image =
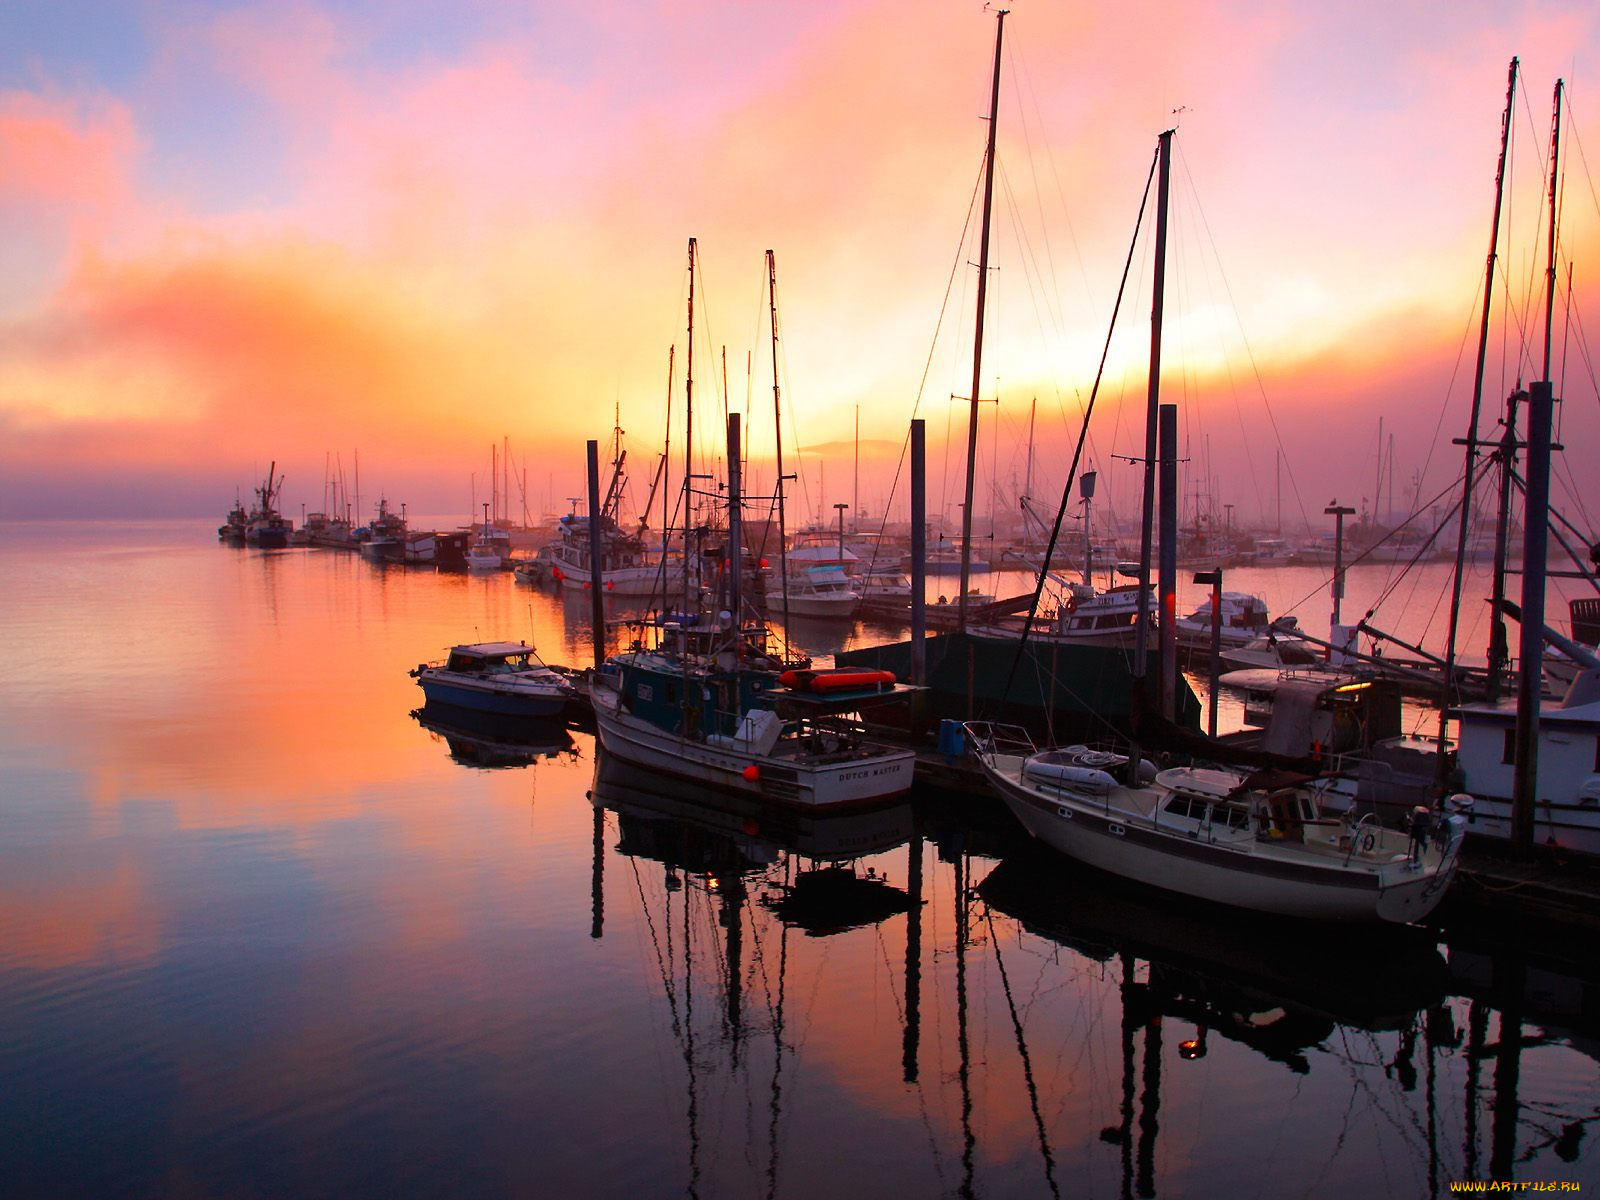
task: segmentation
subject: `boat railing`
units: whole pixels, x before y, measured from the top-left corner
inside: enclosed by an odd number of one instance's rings
[[[1037,752],[1037,748],[1028,732],[1020,726],[983,722],[965,722],[962,727],[971,749],[980,756],[992,758],[998,755],[1012,755],[1026,757]]]

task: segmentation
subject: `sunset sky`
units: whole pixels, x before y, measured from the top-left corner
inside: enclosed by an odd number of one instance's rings
[[[327,462],[360,463],[365,517],[379,493],[420,513],[466,516],[486,495],[490,447],[508,439],[535,514],[581,492],[584,439],[608,437],[619,405],[640,500],[664,431],[669,347],[677,347],[675,422],[682,418],[687,238],[698,238],[696,405],[710,444],[726,402],[748,415],[756,455],[772,442],[772,377],[763,252],[776,251],[786,456],[798,446],[808,508],[841,500],[881,509],[910,418],[928,419],[932,508],[954,514],[966,417],[977,251],[968,216],[980,174],[996,18],[978,2],[880,3],[260,3],[8,0],[0,15],[0,515],[214,515],[278,462],[290,516],[321,505]],[[1066,4],[1019,0],[1006,22],[984,398],[984,485],[1013,496],[1025,471],[1029,405],[1037,400],[1038,495],[1057,492],[1094,375],[1158,132],[1177,125],[1163,397],[1181,404],[1187,481],[1253,524],[1378,495],[1379,418],[1394,441],[1393,506],[1442,490],[1458,470],[1467,420],[1507,64],[1522,59],[1483,429],[1516,378],[1536,378],[1517,331],[1542,326],[1543,188],[1555,78],[1569,89],[1556,374],[1569,459],[1592,462],[1600,418],[1593,361],[1600,348],[1600,130],[1590,98],[1600,66],[1600,10],[1589,0],[1508,4]],[[1151,258],[1143,237],[1091,433],[1091,455],[1116,495],[1131,495],[1142,434]],[[864,482],[854,495],[852,444],[859,412]]]

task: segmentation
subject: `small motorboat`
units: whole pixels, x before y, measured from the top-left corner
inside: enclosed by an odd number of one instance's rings
[[[525,643],[495,642],[454,646],[444,663],[420,664],[410,674],[416,679],[428,702],[453,705],[465,709],[529,717],[555,717],[564,714],[578,694],[570,678],[542,663],[533,647]]]

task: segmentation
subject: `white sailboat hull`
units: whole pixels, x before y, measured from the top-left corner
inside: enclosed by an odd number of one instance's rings
[[[1455,867],[1454,855],[1439,872],[1418,871],[1403,860],[1351,864],[1344,854],[1328,854],[1326,864],[1287,862],[1268,853],[1253,853],[1250,846],[1221,846],[1153,827],[1114,809],[1064,803],[1020,782],[1022,759],[1003,755],[983,764],[986,776],[1030,834],[1070,858],[1115,875],[1194,898],[1271,915],[1338,921],[1412,922],[1426,917],[1443,897]]]

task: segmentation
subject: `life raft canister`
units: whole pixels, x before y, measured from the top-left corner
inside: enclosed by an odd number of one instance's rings
[[[796,691],[820,693],[892,686],[896,681],[894,674],[886,670],[851,668],[832,668],[828,669],[795,669],[783,672],[779,677],[779,683]]]

